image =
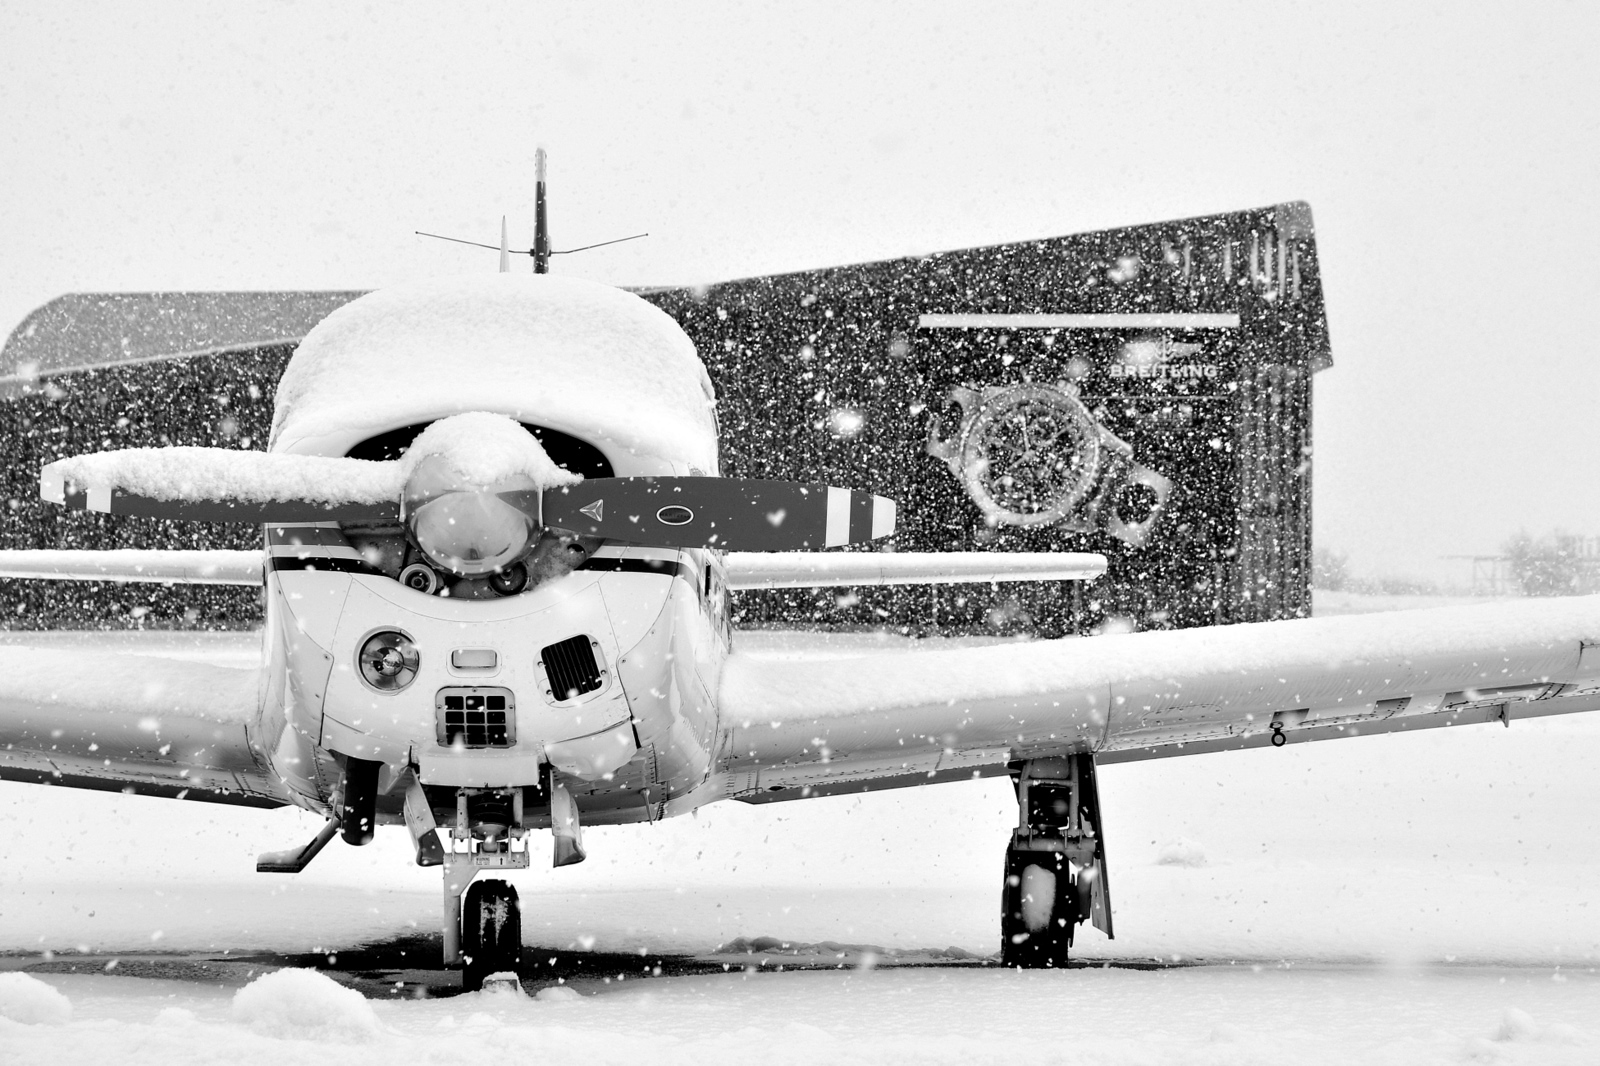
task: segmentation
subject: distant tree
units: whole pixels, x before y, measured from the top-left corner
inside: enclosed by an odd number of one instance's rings
[[[1509,561],[1510,569],[1525,596],[1574,595],[1589,591],[1593,576],[1585,558],[1579,552],[1580,539],[1558,533],[1535,539],[1525,531],[1520,531],[1502,545],[1502,551]]]
[[[1313,554],[1312,587],[1332,591],[1344,591],[1350,583],[1348,557],[1343,553],[1338,553],[1326,548],[1316,548]]]

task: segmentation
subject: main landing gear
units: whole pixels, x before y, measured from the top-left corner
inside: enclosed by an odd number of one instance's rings
[[[1014,765],[1012,774],[1018,798],[1019,824],[1007,849],[1002,900],[1002,962],[1006,967],[1031,968],[1066,967],[1076,925],[1087,920],[1109,937],[1113,935],[1103,839],[1092,753],[1081,753],[1062,758],[1029,760]]]

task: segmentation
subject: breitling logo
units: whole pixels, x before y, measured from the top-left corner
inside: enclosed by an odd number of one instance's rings
[[[1175,365],[1165,364],[1145,365],[1114,363],[1108,368],[1111,378],[1131,378],[1168,380],[1215,379],[1221,374],[1221,368],[1215,364],[1191,364]]]

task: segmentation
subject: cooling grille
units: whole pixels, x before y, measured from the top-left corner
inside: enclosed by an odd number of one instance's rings
[[[454,688],[440,690],[436,697],[437,738],[440,745],[472,748],[508,748],[516,743],[514,698],[509,690],[501,688]]]
[[[557,701],[573,699],[602,687],[601,672],[595,656],[593,643],[588,636],[579,635],[542,648],[540,662],[549,683],[549,695]]]

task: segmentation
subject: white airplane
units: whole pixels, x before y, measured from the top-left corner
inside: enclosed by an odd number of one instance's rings
[[[471,990],[520,963],[520,910],[512,886],[477,874],[528,866],[531,831],[551,830],[556,867],[584,859],[580,825],[656,821],[723,799],[765,802],[1006,774],[1014,781],[1019,811],[1003,869],[1002,960],[1013,967],[1063,966],[1080,922],[1113,934],[1096,766],[1131,760],[1600,709],[1600,597],[984,646],[779,662],[742,658],[729,622],[728,590],[883,583],[1093,579],[1106,564],[1096,555],[852,551],[892,533],[896,503],[841,487],[719,478],[713,389],[690,341],[671,318],[631,293],[571,278],[500,273],[409,285],[364,296],[330,315],[302,341],[280,383],[267,452],[171,447],[109,452],[54,461],[41,472],[42,496],[71,509],[263,525],[263,551],[0,551],[0,576],[265,585],[267,615],[258,669],[14,645],[0,648],[0,778],[254,806],[299,805],[328,819],[306,846],[260,857],[259,871],[297,873],[336,835],[362,846],[380,825],[405,825],[420,865],[443,867],[445,956]]]

